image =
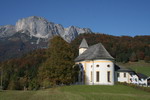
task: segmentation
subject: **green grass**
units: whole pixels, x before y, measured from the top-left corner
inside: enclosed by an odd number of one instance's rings
[[[68,86],[53,88],[44,90],[32,91],[1,91],[0,94],[0,100],[150,100],[150,93],[143,91],[135,89],[131,87],[121,85],[107,86],[100,86],[102,85],[96,86],[81,85],[77,85],[75,86]]]
[[[123,64],[124,63],[118,63],[118,65],[125,66],[125,67],[133,69],[135,72],[142,73],[148,76],[150,76],[150,63],[145,63],[144,61],[141,61],[137,62],[131,62]]]

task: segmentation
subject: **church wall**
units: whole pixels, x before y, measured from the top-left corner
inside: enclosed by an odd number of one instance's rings
[[[82,63],[83,66],[85,71],[85,84],[90,85],[100,85],[98,84],[103,85],[114,85],[114,65],[112,61],[108,60],[95,60],[91,61],[84,61],[79,63]],[[110,74],[110,82],[108,82],[108,71]],[[99,78],[97,82],[97,77],[96,73],[99,73]]]

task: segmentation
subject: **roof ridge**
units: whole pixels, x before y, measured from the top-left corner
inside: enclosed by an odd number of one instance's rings
[[[91,46],[84,52],[75,59],[75,61],[91,60],[101,59],[105,59],[112,60],[114,59],[105,48],[102,44],[103,43],[98,43],[96,44]]]

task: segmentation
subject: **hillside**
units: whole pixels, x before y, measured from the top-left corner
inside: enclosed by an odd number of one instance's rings
[[[48,41],[57,35],[58,36],[62,37],[65,41],[70,42],[76,38],[79,34],[86,33],[92,33],[92,31],[88,28],[81,28],[74,26],[69,26],[68,28],[64,28],[62,25],[53,23],[54,22],[50,22],[44,18],[36,16],[32,16],[30,17],[19,19],[16,23],[16,25],[10,25],[0,26],[0,61],[4,61],[10,59],[20,57],[27,53],[32,51],[36,49],[47,48],[48,46]]]
[[[99,43],[99,42],[102,43],[107,50],[115,59],[115,61],[120,62],[125,62],[125,63],[129,61],[134,62],[140,60],[145,60],[146,62],[150,62],[150,36],[137,36],[133,37],[127,36],[115,36],[104,34],[100,34],[101,33],[97,34],[83,34],[79,35],[76,39],[71,42],[71,46],[72,45],[74,49],[74,53],[75,53],[77,57],[78,53],[78,48],[80,44],[82,39],[84,38],[86,39],[89,46]]]
[[[87,34],[75,35],[74,37],[72,43],[71,41],[72,48],[74,48],[75,57],[77,57],[78,53],[78,47],[80,44],[82,39],[85,38],[90,46],[97,43],[101,42],[109,52],[115,59],[118,62],[126,62],[131,61],[144,60],[148,62],[150,62],[150,36],[137,36],[133,37],[127,36],[113,36],[105,34],[97,33],[93,34],[89,33],[90,34],[86,33]],[[20,57],[27,53],[32,51],[36,49],[47,48],[48,46],[48,39],[39,38],[32,36],[31,37],[29,32],[27,32],[23,33],[19,31],[19,32],[13,34],[13,35],[5,37],[0,37],[0,61],[4,61],[10,59]],[[73,31],[75,29],[69,29]],[[75,37],[75,41],[74,39]]]
[[[71,83],[75,77],[74,73],[77,73],[70,66],[74,66],[74,59],[77,57],[78,53],[78,47],[80,43],[83,38],[87,38],[86,39],[89,45],[95,44],[101,42],[113,57],[115,58],[116,62],[123,62],[119,64],[124,64],[123,66],[129,67],[133,69],[137,72],[140,72],[149,76],[150,76],[149,71],[150,69],[149,64],[150,66],[150,61],[149,56],[150,58],[150,52],[147,50],[150,50],[149,43],[149,36],[143,37],[119,37],[111,36],[103,34],[83,34],[78,37],[73,41],[70,44],[65,41],[61,38],[54,40],[56,39],[52,38],[50,43],[51,43],[50,47],[52,48],[35,50],[21,58],[13,59],[0,63],[0,71],[3,71],[3,88],[6,89],[10,89],[23,90],[24,88],[25,87],[31,90],[44,86],[48,87],[55,84],[59,84],[62,82],[68,84],[68,82],[70,82]],[[72,75],[67,77],[74,77],[74,78],[68,78],[65,80],[65,75]],[[70,74],[66,74],[66,68],[70,68],[68,70]],[[59,75],[55,73],[60,72],[60,69],[64,75],[61,74]],[[136,62],[141,60],[145,60],[143,62],[139,63],[136,64]],[[57,66],[55,64],[58,64],[57,68],[53,68],[53,66]],[[21,46],[20,50],[26,47],[22,46]],[[70,79],[70,81],[66,81],[68,79]],[[130,45],[129,49],[127,47]],[[49,74],[49,73],[53,73],[54,74]],[[61,66],[61,70],[59,67]],[[126,62],[126,64],[123,63]],[[144,59],[147,58],[149,59]]]
[[[143,61],[137,61],[139,62],[135,62],[121,63],[116,63],[121,66],[122,66],[133,69],[134,71],[138,73],[142,73],[148,76],[150,76],[150,63],[146,63]]]
[[[37,100],[150,100],[150,96],[148,92],[146,92],[129,87],[121,85],[109,86],[97,86],[78,85],[74,86],[67,86],[52,88],[44,90],[32,91],[2,91],[0,92],[0,96],[1,100]]]

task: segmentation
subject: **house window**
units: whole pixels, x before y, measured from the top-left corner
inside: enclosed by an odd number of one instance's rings
[[[124,77],[126,77],[126,73],[124,73]]]
[[[107,74],[107,81],[110,82],[110,71],[108,71]]]
[[[99,65],[96,65],[96,67],[99,67]]]
[[[120,73],[117,73],[117,77],[120,77]]]
[[[131,83],[132,82],[132,78],[130,78]]]
[[[91,70],[91,83],[93,79],[93,75]]]
[[[97,71],[96,74],[96,82],[99,82],[99,71]]]
[[[107,67],[110,67],[110,65],[107,65]]]

